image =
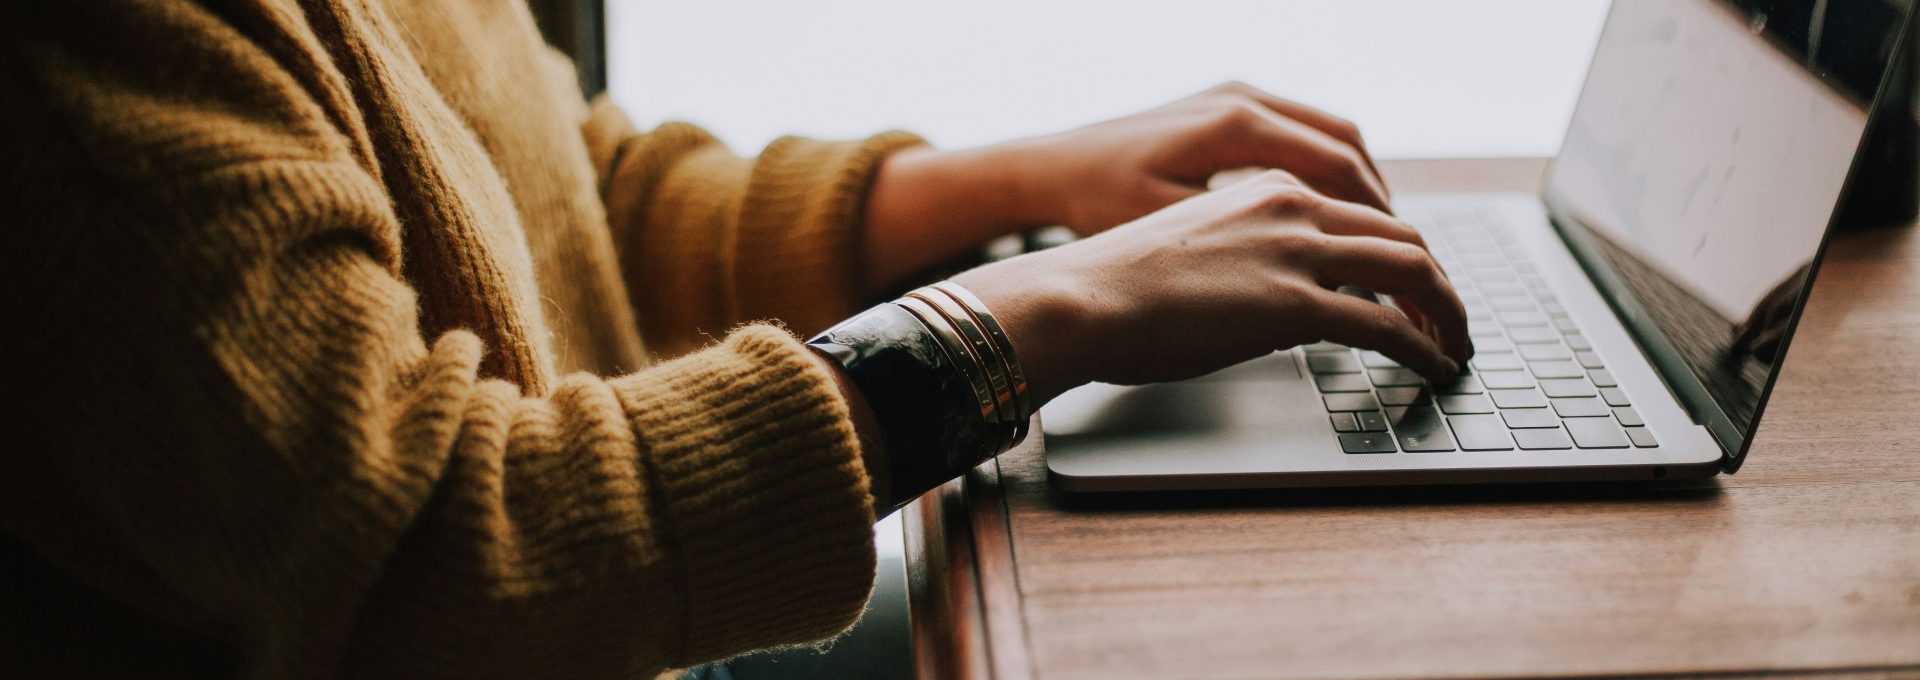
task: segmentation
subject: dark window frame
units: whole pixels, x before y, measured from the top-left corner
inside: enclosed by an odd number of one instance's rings
[[[595,96],[606,90],[605,0],[528,0],[529,6],[536,21],[548,42],[571,58],[575,66],[582,91],[589,97]]]

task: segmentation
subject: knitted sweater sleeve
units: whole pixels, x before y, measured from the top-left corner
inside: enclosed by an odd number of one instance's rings
[[[751,319],[779,319],[800,333],[814,333],[856,312],[863,303],[859,268],[861,212],[876,169],[889,153],[925,142],[908,132],[887,132],[856,142],[829,142],[790,136],[775,140],[755,158],[737,157],[709,133],[686,123],[667,123],[647,132],[637,132],[623,113],[604,96],[592,102],[583,131],[600,178],[601,191],[631,297],[649,346],[672,355],[697,344],[702,335]]]
[[[742,327],[714,346],[634,374],[604,379],[576,374],[535,395],[482,373],[482,355],[495,351],[466,330],[424,337],[414,291],[401,273],[400,224],[382,186],[303,79],[290,74],[211,15],[170,3],[116,3],[70,14],[0,10],[0,140],[0,203],[10,216],[1,255],[0,317],[9,321],[0,363],[10,450],[0,458],[0,530],[91,588],[216,647],[246,677],[627,677],[763,646],[815,640],[845,628],[858,614],[872,580],[871,507],[846,406],[827,371],[789,334],[771,326]]]

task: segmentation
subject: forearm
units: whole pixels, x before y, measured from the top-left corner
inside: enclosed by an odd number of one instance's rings
[[[858,254],[867,248],[861,235],[869,197],[884,160],[925,144],[918,137],[902,132],[885,132],[860,141],[830,142],[787,137],[773,142],[752,159],[731,154],[714,136],[689,124],[669,123],[646,132],[637,131],[617,108],[601,99],[582,129],[597,169],[610,232],[649,352],[670,357],[698,349],[712,331],[755,320],[776,319],[802,335],[815,332],[853,313],[875,296],[863,285],[865,266]]]
[[[1024,159],[1032,142],[1020,141],[988,147],[951,152],[922,148],[905,150],[887,159],[878,172],[868,200],[862,240],[863,287],[869,296],[877,296],[900,287],[907,277],[975,250],[998,236],[1047,224],[1033,191],[1034,184],[1021,178],[1030,165]]]

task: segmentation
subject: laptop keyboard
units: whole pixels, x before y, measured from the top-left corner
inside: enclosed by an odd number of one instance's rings
[[[1423,230],[1436,259],[1447,272],[1467,309],[1476,355],[1458,380],[1434,386],[1381,354],[1328,343],[1305,346],[1306,360],[1343,450],[1350,454],[1497,451],[1558,451],[1657,447],[1658,443],[1602,360],[1517,244],[1498,225],[1474,213],[1448,214]]]

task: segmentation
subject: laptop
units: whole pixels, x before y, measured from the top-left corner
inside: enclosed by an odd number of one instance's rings
[[[1740,469],[1788,345],[1874,116],[1914,114],[1875,105],[1886,93],[1910,23],[1910,4],[1888,0],[1617,0],[1609,12],[1565,141],[1538,194],[1433,194],[1397,196],[1395,213],[1420,229],[1466,303],[1477,354],[1459,381],[1435,386],[1380,354],[1324,343],[1281,351],[1192,381],[1144,386],[1090,385],[1068,392],[1041,410],[1048,470],[1057,488],[1079,492],[1323,486],[1704,478]]]

